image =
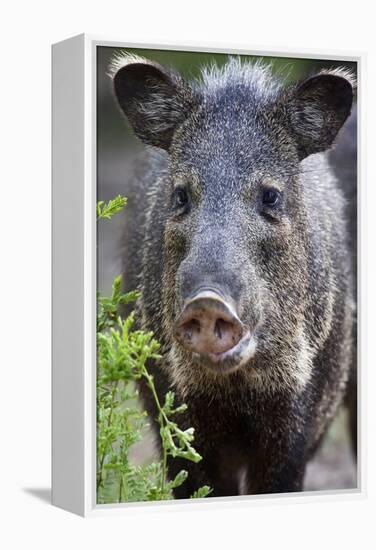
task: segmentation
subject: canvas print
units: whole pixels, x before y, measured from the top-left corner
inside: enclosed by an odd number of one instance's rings
[[[147,49],[101,47],[97,47],[97,454],[96,488],[98,504],[143,501],[296,493],[301,491],[348,490],[357,487],[357,357],[356,348],[357,136],[357,62]]]

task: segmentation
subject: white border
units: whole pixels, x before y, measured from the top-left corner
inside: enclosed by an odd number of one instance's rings
[[[85,435],[84,454],[84,516],[110,515],[127,512],[134,514],[142,513],[146,510],[158,512],[173,509],[174,511],[205,510],[216,508],[260,506],[271,503],[280,504],[303,502],[329,502],[343,500],[358,500],[366,497],[366,474],[365,427],[366,417],[365,370],[363,350],[365,349],[365,290],[366,286],[365,251],[365,180],[363,170],[365,163],[364,138],[365,134],[364,115],[362,109],[364,95],[363,84],[366,56],[363,52],[349,54],[342,51],[299,50],[285,49],[277,51],[246,45],[233,48],[218,42],[214,43],[199,44],[195,42],[155,44],[138,42],[132,43],[90,35],[82,35],[85,43],[85,96],[84,129],[85,136],[84,183],[84,344],[84,431]],[[152,503],[131,503],[96,505],[96,383],[96,342],[95,323],[96,301],[96,224],[95,216],[96,188],[96,58],[95,50],[97,46],[201,52],[224,53],[262,56],[304,58],[358,62],[358,245],[358,340],[359,344],[358,361],[358,435],[359,439],[358,452],[358,488],[353,490],[323,491],[281,495],[257,495],[214,498],[198,500],[181,500]]]

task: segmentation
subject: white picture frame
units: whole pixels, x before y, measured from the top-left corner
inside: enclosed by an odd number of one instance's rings
[[[52,46],[52,192],[53,241],[52,268],[53,274],[52,293],[53,297],[52,360],[52,501],[54,505],[83,516],[115,513],[130,508],[152,507],[157,510],[168,507],[247,506],[266,504],[271,500],[278,503],[299,501],[303,498],[308,501],[363,498],[366,492],[365,465],[365,448],[363,423],[365,407],[365,375],[362,361],[363,335],[363,272],[361,267],[363,252],[364,202],[362,160],[362,76],[364,68],[364,54],[358,53],[350,55],[339,52],[304,51],[268,51],[255,47],[233,48],[216,44],[135,44],[87,35],[79,35]],[[96,459],[96,262],[96,52],[97,46],[109,46],[121,48],[142,48],[270,56],[353,61],[358,64],[358,145],[360,153],[358,159],[358,297],[359,310],[358,337],[359,342],[358,385],[358,476],[357,489],[283,495],[268,495],[212,498],[207,500],[97,505],[95,481]]]

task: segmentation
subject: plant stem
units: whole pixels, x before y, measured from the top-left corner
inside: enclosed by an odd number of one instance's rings
[[[102,483],[103,479],[103,470],[104,462],[108,447],[107,443],[104,448],[100,463],[99,473],[97,481],[97,490],[98,490]],[[111,394],[110,411],[107,423],[108,426],[111,426],[111,422],[115,401],[115,397],[118,385],[118,380],[112,390]]]
[[[158,419],[159,419],[160,429],[168,425],[168,419],[160,403],[155,387],[152,376],[148,372],[145,367],[145,363],[143,363],[142,374],[146,380],[149,387],[151,391],[159,412]],[[167,473],[167,451],[162,438],[162,458],[161,481],[161,493],[162,499],[165,488]]]
[[[118,502],[121,503],[122,501],[122,497],[123,481],[123,474],[121,474],[120,480],[119,497],[119,498]]]
[[[163,499],[167,474],[167,454],[166,450],[165,445],[163,445],[162,462],[162,470],[161,489],[161,496]]]

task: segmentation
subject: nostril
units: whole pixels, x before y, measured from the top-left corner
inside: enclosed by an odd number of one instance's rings
[[[181,327],[182,336],[188,340],[191,341],[195,335],[199,335],[201,330],[201,326],[199,320],[195,319],[191,319],[191,320],[184,323]]]
[[[214,332],[217,338],[222,339],[225,334],[229,332],[233,329],[233,324],[223,319],[219,319],[215,321]]]

